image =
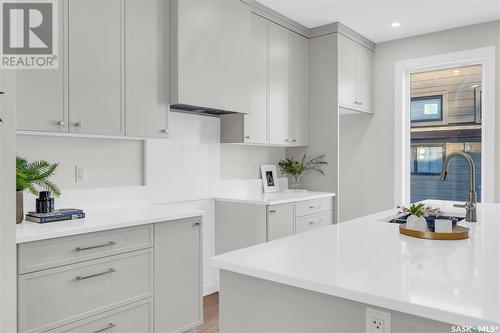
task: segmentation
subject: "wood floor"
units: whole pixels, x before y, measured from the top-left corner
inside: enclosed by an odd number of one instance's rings
[[[219,293],[215,293],[210,295],[205,296],[203,300],[204,310],[204,324],[197,328],[196,333],[217,333],[219,330],[218,324],[219,314]]]

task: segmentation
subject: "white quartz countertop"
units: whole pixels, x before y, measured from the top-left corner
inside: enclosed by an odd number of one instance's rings
[[[217,201],[234,202],[250,203],[255,204],[270,205],[274,205],[287,203],[300,201],[317,199],[329,197],[334,197],[335,193],[322,192],[308,191],[301,192],[287,191],[279,191],[281,192],[267,193],[250,193],[234,194],[225,196],[221,196],[216,199]]]
[[[399,225],[380,221],[379,219],[397,213],[395,209],[333,225],[214,257],[210,261],[213,266],[226,270],[330,295],[344,298],[457,325],[500,325],[500,204],[480,204],[478,208],[478,223],[460,222],[471,229],[469,239],[454,241],[425,240],[413,238],[399,234]],[[465,210],[458,209],[462,216]]]
[[[21,243],[81,234],[106,230],[167,221],[204,215],[204,211],[174,208],[160,205],[150,205],[146,206],[128,207],[106,209],[92,210],[85,211],[86,215],[86,219],[46,223],[42,224],[26,221],[16,226],[16,242]]]

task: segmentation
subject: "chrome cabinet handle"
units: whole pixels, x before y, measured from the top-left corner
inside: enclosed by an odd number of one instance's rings
[[[99,273],[94,274],[85,276],[77,276],[75,279],[79,281],[87,279],[104,275],[109,274],[115,272],[116,272],[116,270],[112,268],[111,268],[106,271]]]
[[[103,332],[109,329],[116,327],[117,325],[113,323],[109,323],[107,326],[101,329],[95,331],[92,333],[98,333]]]
[[[59,120],[58,122],[57,120],[57,125],[61,127],[65,126],[65,122],[61,120]]]
[[[363,105],[363,103],[362,102],[358,102],[359,105]]]
[[[316,224],[321,223],[322,220],[317,220],[315,221],[309,221],[309,224],[313,225],[311,224]]]
[[[311,206],[310,204],[309,209],[314,209],[316,207],[312,205]]]
[[[82,122],[75,122],[74,125],[76,127],[82,127],[83,126]]]
[[[269,213],[275,213],[277,211],[273,210],[270,210]]]
[[[245,136],[245,139],[250,139],[250,136]]]
[[[193,227],[197,227],[200,226],[200,222],[197,222],[193,224]]]
[[[164,134],[168,134],[168,130],[166,129],[160,129],[160,133]]]
[[[296,139],[292,139],[292,142],[296,142],[297,140]]]
[[[78,251],[82,251],[99,248],[109,246],[116,245],[116,242],[114,241],[110,241],[110,242],[103,244],[96,245],[87,247],[76,247],[75,250]]]

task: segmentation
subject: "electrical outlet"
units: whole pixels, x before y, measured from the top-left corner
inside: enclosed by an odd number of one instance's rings
[[[370,308],[366,308],[366,333],[391,333],[391,315],[390,313],[377,310]]]
[[[82,167],[76,166],[75,169],[75,182],[78,183],[82,183],[87,181],[87,174],[86,169]]]

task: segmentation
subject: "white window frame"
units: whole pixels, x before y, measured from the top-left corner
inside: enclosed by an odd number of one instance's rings
[[[495,198],[495,76],[495,46],[487,47],[400,61],[395,63],[394,137],[394,206],[402,204],[407,206],[410,202],[410,157],[411,152],[410,145],[411,141],[410,136],[410,76],[414,73],[464,66],[477,65],[482,65],[483,88],[481,105],[482,111],[482,135],[481,196],[482,202],[494,202]],[[464,192],[464,202],[466,196]]]

